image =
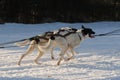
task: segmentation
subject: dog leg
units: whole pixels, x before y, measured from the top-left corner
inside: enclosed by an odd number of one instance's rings
[[[74,57],[75,52],[72,47],[69,48],[72,54],[73,55],[66,60],[68,60],[73,59],[71,58],[75,58]]]
[[[27,55],[33,52],[34,48],[35,48],[35,44],[34,43],[36,42],[32,41],[28,49],[25,54],[22,55],[18,63],[18,65],[20,65],[23,58]]]
[[[64,60],[67,61],[68,61],[68,58],[71,57],[69,53],[68,52],[67,50],[66,53],[65,53],[67,57],[66,59],[64,56]]]
[[[64,49],[63,51],[63,48],[60,54],[60,58],[58,62],[57,61],[57,65],[60,65],[61,62],[64,58],[64,54],[66,53],[67,49]]]
[[[70,55],[66,50],[66,54],[69,58],[70,56]]]
[[[40,52],[39,50],[38,55],[34,61],[36,64],[41,64],[38,62],[39,58],[43,56],[44,52]]]
[[[54,59],[54,55],[53,52],[54,48],[52,48],[51,51],[51,59]]]

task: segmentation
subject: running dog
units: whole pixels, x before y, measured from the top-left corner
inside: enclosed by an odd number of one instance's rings
[[[53,35],[50,39],[47,46],[42,46],[38,45],[38,49],[43,52],[41,53],[44,54],[44,52],[49,51],[47,50],[54,48],[52,47],[57,47],[61,48],[60,58],[58,62],[57,61],[57,65],[60,65],[61,62],[64,58],[64,56],[67,50],[69,49],[72,53],[72,55],[69,59],[73,58],[75,53],[74,48],[79,45],[81,41],[82,41],[86,38],[94,38],[94,36],[95,32],[91,29],[90,28],[86,28],[83,26],[82,25],[82,29],[77,30],[75,33],[71,33],[63,36],[58,35],[60,36],[56,35]]]
[[[74,33],[78,30],[74,28],[73,28],[66,27],[62,28],[53,32],[47,32],[44,34],[35,36],[25,40],[26,41],[14,43],[18,46],[24,46],[29,45],[28,49],[27,50],[21,57],[18,63],[19,66],[20,64],[22,59],[27,55],[33,52],[35,48],[36,49],[38,50],[38,55],[35,60],[34,60],[36,64],[39,64],[38,61],[39,58],[43,55],[41,51],[38,49],[38,45],[43,46],[45,46],[47,43],[50,37],[54,35],[55,37],[55,35],[58,36],[63,37],[63,35],[67,35],[71,33]],[[53,51],[55,47],[52,47],[51,52],[51,58],[54,59],[53,52]]]
[[[44,45],[45,47],[45,43],[47,43],[48,42],[51,35],[53,35],[53,32],[46,32],[46,33],[42,35],[38,35],[25,40],[25,41],[14,43],[18,46],[24,46],[29,45],[28,49],[27,50],[21,57],[18,63],[19,66],[20,64],[22,59],[27,55],[33,52],[34,50],[35,49],[39,49],[37,48],[38,42],[40,45]],[[38,64],[37,59],[38,58],[37,56],[35,60],[34,60],[36,64]],[[38,56],[40,53],[41,52],[38,52]],[[39,51],[40,50],[38,50],[38,51]]]

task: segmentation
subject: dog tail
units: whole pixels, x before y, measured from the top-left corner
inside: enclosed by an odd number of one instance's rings
[[[15,45],[22,47],[23,47],[29,44],[30,42],[30,40],[23,40],[25,41],[15,43]]]

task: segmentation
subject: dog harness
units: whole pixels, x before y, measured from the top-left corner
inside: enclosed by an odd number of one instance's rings
[[[64,37],[66,40],[66,37],[70,35],[71,34],[72,34],[76,33],[77,29],[73,28],[69,28],[71,29],[59,29],[59,31],[57,33],[53,34],[54,35],[50,38],[53,40],[56,38],[53,36],[57,36]],[[65,31],[66,31],[67,31],[67,33],[63,35],[60,33]],[[78,33],[78,35],[81,41],[81,37]]]
[[[74,28],[70,28],[70,29],[59,29],[57,33],[51,32],[51,31],[45,32],[45,34],[42,35],[39,35],[29,38],[30,41],[35,40],[37,45],[40,42],[40,39],[49,40],[49,38],[53,40],[56,38],[54,36],[60,36],[60,37],[64,37],[66,39],[66,36],[69,36],[70,34],[73,34],[76,33],[77,29]],[[67,31],[67,33],[64,34],[64,35],[61,34],[61,32]],[[80,35],[78,35],[81,41],[81,36]],[[50,37],[48,38],[48,37]]]
[[[35,40],[36,42],[37,45],[40,41],[40,39],[48,40],[50,39],[46,37],[49,36],[54,35],[52,34],[54,33],[49,31],[47,32],[43,35],[39,36],[39,35],[29,38],[30,41]]]

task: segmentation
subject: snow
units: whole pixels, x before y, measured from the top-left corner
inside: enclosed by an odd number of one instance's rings
[[[83,42],[75,49],[77,52],[74,59],[73,59],[69,61],[62,61],[61,65],[59,66],[56,65],[60,51],[58,49],[54,50],[54,53],[56,57],[55,60],[51,60],[50,57],[50,53],[46,53],[39,61],[42,63],[39,65],[35,64],[34,61],[37,55],[37,52],[35,51],[31,54],[25,57],[22,62],[20,66],[16,65],[21,55],[26,51],[27,47],[23,47],[21,48],[19,47],[3,48],[0,49],[0,80],[119,80],[120,78],[120,45],[119,40],[120,42],[120,36],[116,34],[116,36],[97,37],[93,39],[87,39]],[[1,24],[0,27],[0,43],[18,40],[31,37],[45,32],[45,31],[49,31],[56,30],[62,27],[71,26],[69,27],[80,28],[82,24],[83,25],[87,27],[92,28],[96,33],[97,34],[109,32],[118,29],[120,29],[120,22],[104,22],[84,23],[67,23],[55,22],[57,23],[53,23],[33,24],[21,24],[11,23]],[[10,45],[6,45],[4,46],[8,46]]]

